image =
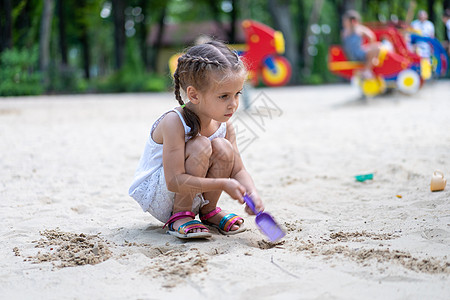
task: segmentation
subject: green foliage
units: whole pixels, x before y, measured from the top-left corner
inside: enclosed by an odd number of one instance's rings
[[[81,93],[86,91],[88,86],[86,80],[82,76],[81,71],[72,67],[62,65],[58,66],[52,64],[49,68],[49,74],[50,82],[48,87],[48,91],[58,93]]]
[[[113,72],[115,65],[115,53],[113,12],[110,0],[54,1],[54,13],[52,21],[51,44],[51,59],[48,71],[49,85],[45,87],[49,92],[63,93],[92,91],[97,92],[121,92],[166,91],[171,82],[169,77],[148,72],[148,68],[158,68],[151,63],[155,53],[162,53],[161,49],[156,50],[149,43],[149,33],[156,30],[156,26],[164,16],[164,24],[207,21],[220,22],[228,22],[232,19],[231,9],[233,4],[238,20],[250,18],[274,28],[273,12],[269,9],[271,1],[265,0],[214,1],[206,0],[133,0],[125,1],[126,28],[131,26],[133,30],[127,30],[127,48],[124,66],[118,71]],[[299,56],[296,65],[292,66],[298,81],[293,83],[318,84],[343,80],[329,72],[327,64],[327,54],[330,44],[340,44],[341,14],[346,5],[353,5],[356,10],[360,11],[364,22],[388,21],[397,18],[404,21],[411,1],[387,0],[368,1],[324,0],[319,19],[312,25],[321,27],[320,32],[311,33],[307,26],[315,2],[311,0],[298,1],[286,0],[276,0],[277,4],[289,5],[290,16],[292,23],[292,36],[285,36],[286,41],[293,41]],[[20,95],[39,94],[45,92],[42,82],[42,76],[37,70],[38,50],[29,46],[39,43],[40,27],[43,5],[42,1],[18,0],[12,2],[12,10],[11,14],[13,30],[12,43],[16,49],[0,52],[0,95]],[[430,9],[429,4],[434,3],[433,9],[436,35],[440,40],[446,36],[441,18],[444,1],[416,0],[417,5],[415,12],[419,9]],[[84,61],[83,51],[84,44],[88,46],[91,79],[84,79],[81,71]],[[64,45],[68,52],[68,66],[62,65],[60,41],[65,41]],[[65,35],[60,36],[61,24],[65,29]],[[167,29],[163,34],[170,34]]]
[[[315,73],[317,74],[313,74],[304,78],[303,83],[308,84],[316,85],[324,83],[324,79],[323,81],[321,74],[319,74]]]
[[[158,10],[160,11],[164,5],[167,5],[168,11],[167,15],[169,22],[181,23],[184,22],[199,22],[203,21],[210,20],[214,13],[213,10],[213,6],[216,9],[217,17],[221,20],[225,21],[224,14],[218,1],[200,0],[193,1],[179,0],[173,0],[167,1],[153,1],[152,5]],[[160,18],[157,14],[156,18]]]
[[[0,53],[0,96],[36,95],[42,94],[44,91],[42,84],[42,77],[40,73],[36,71],[36,68],[38,60],[38,51],[36,46],[30,49],[14,49],[6,50]]]
[[[111,93],[116,92],[148,92],[152,91],[155,92],[167,90],[168,84],[168,79],[164,76],[153,73],[146,72],[139,55],[138,47],[135,41],[129,40],[127,44],[127,60],[125,65],[120,70],[105,78],[98,80],[94,85],[94,89],[100,92],[107,92]]]
[[[236,3],[240,5],[238,9],[239,14],[242,15],[242,19],[248,18],[249,19],[253,19],[263,23],[269,26],[273,27],[273,20],[271,16],[270,12],[268,8],[268,0],[246,0],[244,1],[236,1]]]
[[[167,88],[167,80],[163,76],[152,73],[136,72],[127,67],[125,67],[110,76],[96,81],[93,85],[93,90],[100,92],[112,93],[123,92],[156,92],[165,91]]]
[[[13,44],[15,47],[22,48],[26,47],[28,48],[37,43],[39,38],[39,32],[41,17],[43,6],[43,1],[37,1],[21,0],[19,1],[13,1],[13,8],[12,12],[13,26]]]

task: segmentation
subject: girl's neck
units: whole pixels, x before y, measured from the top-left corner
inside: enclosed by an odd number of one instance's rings
[[[198,116],[200,123],[200,128],[203,129],[208,129],[214,120],[211,118],[201,114],[198,110],[198,107],[190,102],[189,101],[186,105],[187,108],[191,110]]]

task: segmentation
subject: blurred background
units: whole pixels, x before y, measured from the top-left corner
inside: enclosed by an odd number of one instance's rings
[[[81,93],[145,92],[170,90],[172,84],[168,64],[169,58],[194,43],[201,34],[209,35],[241,48],[246,43],[241,24],[244,19],[255,20],[283,33],[285,44],[285,56],[293,67],[289,85],[320,84],[338,82],[344,80],[328,72],[327,59],[329,45],[340,44],[341,16],[348,9],[355,9],[361,13],[364,22],[397,22],[405,19],[413,1],[415,14],[420,8],[428,12],[429,18],[435,25],[436,38],[441,41],[447,40],[444,23],[441,18],[445,8],[450,8],[450,0],[419,0],[415,1],[395,0],[218,0],[77,0],[0,0],[0,96]]]

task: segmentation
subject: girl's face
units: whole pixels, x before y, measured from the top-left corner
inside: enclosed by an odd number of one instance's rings
[[[351,23],[349,18],[345,18],[345,16],[342,20],[342,22],[344,29],[350,29],[351,27]]]
[[[352,29],[355,25],[356,27],[357,21],[355,20],[353,20],[349,18],[344,17],[342,20],[343,28],[346,29]]]
[[[198,113],[202,114],[207,117],[220,122],[225,122],[229,120],[236,111],[239,105],[239,100],[243,87],[245,79],[245,73],[237,75],[233,75],[225,77],[221,76],[212,76],[210,85],[212,86],[206,92],[199,92],[199,109]]]

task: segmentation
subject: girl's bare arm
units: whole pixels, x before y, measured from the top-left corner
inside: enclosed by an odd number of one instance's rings
[[[371,43],[376,42],[376,37],[374,33],[371,29],[364,25],[360,24],[359,25],[359,29],[362,34],[362,35],[367,37]]]
[[[231,143],[233,147],[234,151],[234,165],[232,171],[231,177],[237,180],[241,184],[245,187],[246,193],[250,195],[255,203],[256,208],[260,211],[264,210],[264,206],[256,190],[255,185],[251,176],[246,169],[243,163],[237,146],[236,137],[236,133],[233,126],[231,122],[227,122],[227,133],[226,137]],[[250,214],[254,214],[248,209],[247,212]]]

